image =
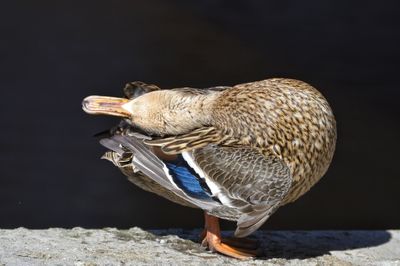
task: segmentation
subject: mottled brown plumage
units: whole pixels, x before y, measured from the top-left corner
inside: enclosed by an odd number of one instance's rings
[[[248,146],[258,150],[263,153],[271,152],[285,161],[290,169],[293,181],[290,191],[285,198],[284,204],[295,200],[309,190],[325,173],[331,161],[335,149],[336,137],[336,123],[331,109],[325,98],[313,87],[302,81],[290,79],[269,79],[261,81],[237,85],[218,93],[218,97],[212,96],[215,100],[209,105],[202,104],[204,100],[196,99],[194,95],[201,94],[196,90],[183,92],[182,94],[192,94],[197,106],[205,107],[207,111],[203,111],[208,117],[208,127],[177,137],[168,138],[157,141],[147,141],[162,146],[167,153],[178,153],[188,148],[201,147],[211,143],[217,143],[221,145],[231,145]],[[180,145],[172,146],[180,140],[186,140],[194,135],[193,140],[189,141],[181,141]],[[201,96],[207,98],[209,93]]]
[[[285,203],[295,200],[311,188],[325,173],[331,161],[335,147],[336,139],[336,124],[331,109],[326,100],[315,88],[301,81],[290,79],[271,79],[262,81],[235,86],[234,90],[226,90],[216,103],[215,114],[216,124],[223,125],[222,135],[230,135],[232,139],[239,140],[239,145],[251,146],[263,152],[270,151],[283,160],[289,167],[293,180],[292,186],[284,201]]]
[[[126,100],[93,96],[86,98],[83,104],[85,111],[96,114],[108,114],[127,117],[122,126],[112,132],[113,137],[102,142],[112,150],[105,156],[122,170],[132,182],[146,190],[156,193],[182,205],[201,208],[211,215],[225,219],[238,221],[237,236],[243,237],[257,229],[278,207],[295,200],[309,190],[326,172],[333,156],[336,140],[336,123],[331,109],[325,98],[314,88],[308,84],[298,80],[277,78],[227,87],[215,87],[206,89],[180,88],[169,90],[162,90],[153,85],[148,87],[143,83],[130,83],[124,90],[130,100]],[[191,196],[170,178],[167,170],[166,174],[161,170],[166,168],[164,164],[172,160],[162,157],[167,155],[182,156],[197,174],[198,178],[212,195],[212,199],[202,199]],[[224,254],[240,257],[245,255],[217,245],[208,237],[208,244]],[[144,134],[139,136],[138,131]]]

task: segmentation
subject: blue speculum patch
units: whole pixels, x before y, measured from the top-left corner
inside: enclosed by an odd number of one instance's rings
[[[170,162],[164,162],[169,170],[169,172],[177,186],[183,190],[187,194],[192,197],[196,198],[203,199],[211,198],[210,194],[207,192],[208,188],[204,187],[207,185],[200,183],[200,178],[181,156],[177,160]]]

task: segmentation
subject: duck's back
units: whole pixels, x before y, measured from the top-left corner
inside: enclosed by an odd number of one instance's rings
[[[213,116],[214,126],[218,128],[233,139],[237,139],[241,145],[247,145],[263,151],[271,151],[286,162],[290,169],[293,180],[291,189],[283,203],[291,202],[295,200],[306,192],[321,178],[328,168],[334,152],[336,140],[336,123],[331,109],[327,101],[315,88],[304,82],[291,79],[280,79],[276,78],[261,81],[237,85],[222,92],[213,106]]]

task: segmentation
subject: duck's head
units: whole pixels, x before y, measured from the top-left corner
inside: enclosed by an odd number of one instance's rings
[[[82,103],[82,108],[86,113],[96,115],[108,115],[122,117],[130,120],[132,124],[150,134],[165,135],[172,135],[185,133],[201,126],[204,122],[205,118],[202,110],[196,110],[197,100],[193,98],[187,97],[175,91],[160,90],[147,93],[133,99],[120,98],[104,96],[89,96],[84,99]]]

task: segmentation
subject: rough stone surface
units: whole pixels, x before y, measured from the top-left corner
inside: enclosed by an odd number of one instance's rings
[[[253,237],[259,240],[265,255],[255,260],[240,261],[206,251],[198,242],[198,236],[201,230],[159,230],[145,231],[139,228],[134,228],[127,230],[120,230],[113,228],[94,230],[80,228],[68,229],[53,228],[45,230],[30,230],[23,228],[9,230],[0,230],[0,265],[74,265],[81,266],[104,265],[238,265],[400,265],[400,231],[393,230],[385,231],[267,231],[257,232]]]

